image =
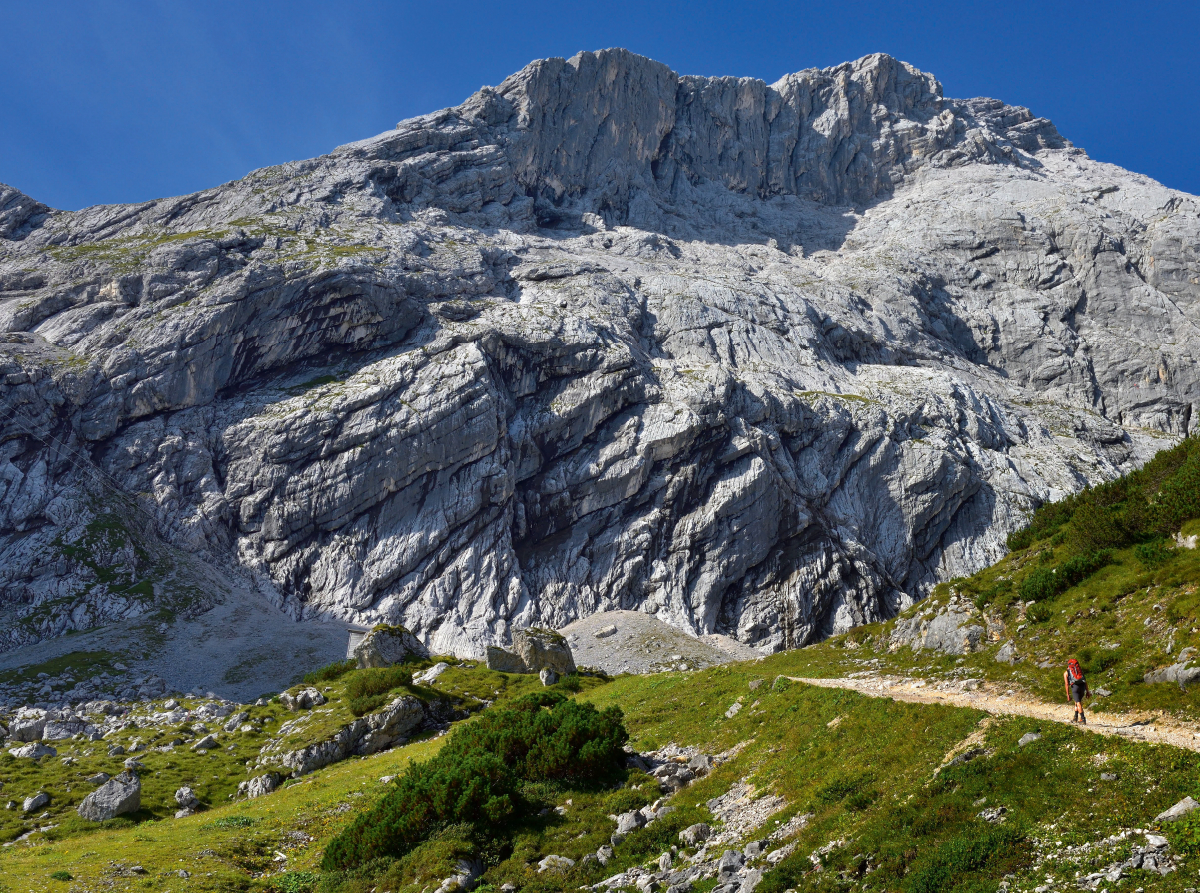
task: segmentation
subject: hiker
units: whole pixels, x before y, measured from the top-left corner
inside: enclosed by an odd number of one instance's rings
[[[1072,722],[1086,724],[1086,718],[1084,714],[1083,701],[1091,694],[1080,664],[1075,658],[1070,658],[1067,664],[1067,668],[1064,673],[1064,686],[1067,694],[1068,702],[1073,701],[1075,705],[1075,715]]]

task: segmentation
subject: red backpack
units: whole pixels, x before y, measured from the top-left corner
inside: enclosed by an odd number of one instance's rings
[[[1067,671],[1071,682],[1081,681],[1085,678],[1079,662],[1073,658],[1068,660],[1067,667]]]

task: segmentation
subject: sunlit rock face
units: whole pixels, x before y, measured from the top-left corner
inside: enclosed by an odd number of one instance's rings
[[[771,651],[892,614],[941,580],[969,573],[1002,555],[1004,538],[1040,502],[1120,474],[1192,428],[1200,348],[1200,202],[1143,177],[1087,158],[1044,119],[992,99],[946,100],[935,78],[883,54],[777,81],[688,77],[623,50],[540,61],[462,103],[317,159],[274,167],[194,196],[60,213],[0,186],[0,642],[6,647],[123,618],[204,610],[228,586],[254,583],[295,616],[404,624],[434,651],[477,655],[521,626],[558,626],[607,608],[640,609],[694,633],[722,632]]]

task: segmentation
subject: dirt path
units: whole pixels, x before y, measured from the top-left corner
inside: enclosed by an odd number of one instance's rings
[[[827,678],[789,677],[790,680],[820,687],[849,689],[871,697],[887,697],[903,701],[973,708],[1000,715],[1019,715],[1046,721],[1070,724],[1073,713],[1072,706],[1065,701],[1055,704],[1030,699],[1015,692],[1011,694],[981,688],[973,691],[965,691],[948,683],[941,688],[919,679],[879,676]],[[1115,735],[1139,741],[1167,744],[1194,751],[1200,751],[1200,731],[1171,719],[1144,711],[1133,713],[1114,713],[1095,708],[1095,699],[1088,701],[1086,730],[1103,735]]]

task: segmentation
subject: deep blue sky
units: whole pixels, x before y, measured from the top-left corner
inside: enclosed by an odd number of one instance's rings
[[[0,56],[0,180],[54,206],[67,209],[185,193],[235,179],[260,166],[309,157],[388,129],[401,119],[458,103],[482,85],[493,85],[534,58],[573,55],[577,50],[622,46],[660,60],[684,74],[755,76],[771,82],[789,71],[833,65],[871,52],[886,51],[938,76],[948,96],[990,95],[1033,109],[1096,159],[1113,162],[1194,194],[1200,192],[1200,4],[929,2],[714,3],[593,2],[328,2],[245,0],[86,2],[0,0],[5,51]]]

